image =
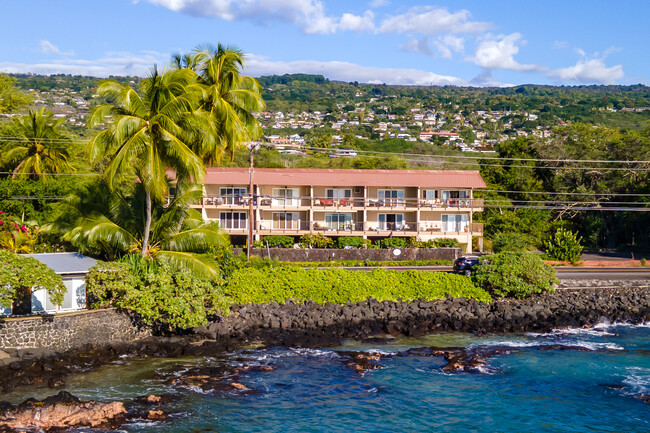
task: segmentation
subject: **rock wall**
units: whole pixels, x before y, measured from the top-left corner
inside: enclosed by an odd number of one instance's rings
[[[460,248],[434,248],[430,249],[418,248],[410,248],[398,249],[399,252],[397,256],[394,249],[311,249],[271,248],[267,250],[266,248],[256,248],[251,251],[253,255],[263,258],[272,258],[280,261],[293,262],[316,261],[343,260],[397,261],[408,260],[454,260],[462,255]],[[242,249],[236,248],[232,250],[236,255],[246,251]]]
[[[118,342],[128,342],[151,335],[151,331],[147,328],[140,327],[128,316],[112,309],[83,311],[65,314],[0,319],[0,349],[49,349],[55,351],[63,351],[80,347],[90,344],[100,345]]]
[[[640,323],[650,321],[650,288],[602,288],[561,289],[552,294],[544,294],[521,300],[500,300],[487,304],[465,299],[448,299],[429,302],[421,301],[413,302],[369,301],[346,305],[330,304],[321,305],[310,302],[303,304],[287,303],[253,304],[232,307],[230,316],[220,318],[207,325],[197,328],[196,332],[210,339],[218,341],[235,339],[241,342],[262,341],[267,344],[294,345],[315,345],[344,338],[363,338],[382,333],[397,335],[417,336],[430,332],[510,332],[547,331],[555,328],[593,325],[603,320]]]

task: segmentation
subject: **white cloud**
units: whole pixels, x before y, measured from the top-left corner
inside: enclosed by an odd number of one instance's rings
[[[557,50],[559,50],[566,49],[568,46],[569,45],[567,41],[561,41],[555,40],[552,45],[552,49]]]
[[[386,6],[391,3],[387,0],[373,0],[369,2],[369,7],[373,8],[377,8],[381,7]]]
[[[378,31],[389,33],[402,33],[411,34],[416,33],[425,35],[429,35],[445,33],[481,33],[490,29],[494,26],[490,23],[473,21],[469,21],[470,13],[466,10],[461,10],[457,12],[451,13],[446,9],[428,6],[422,7],[413,7],[407,12],[403,14],[392,16],[384,20],[379,27]]]
[[[374,13],[368,9],[362,16],[359,16],[347,13],[343,14],[338,24],[337,29],[343,31],[350,30],[357,31],[372,30],[374,27]]]
[[[127,75],[140,76],[146,76],[155,63],[163,67],[168,61],[171,55],[155,52],[143,51],[139,53],[106,53],[103,57],[91,60],[79,59],[58,59],[47,62],[33,64],[10,62],[0,62],[0,71],[8,73],[65,74],[105,77],[110,75],[123,76]]]
[[[273,61],[265,57],[250,54],[246,56],[245,73],[254,76],[291,73],[306,73],[321,74],[333,80],[410,85],[466,85],[467,82],[457,77],[441,75],[426,71],[414,69],[370,67],[347,62],[300,60],[287,62]],[[51,62],[34,64],[7,62],[0,62],[0,72],[13,73],[54,74],[59,73],[102,77],[131,75],[146,77],[155,63],[161,68],[169,62],[170,54],[148,51],[142,51],[138,53],[126,53],[116,52],[106,53],[103,57],[91,60],[79,59],[59,59]]]
[[[423,37],[419,39],[414,38],[397,48],[403,51],[408,51],[415,52],[429,56],[434,57],[436,56],[436,51],[432,49],[432,45],[436,47],[437,52],[444,58],[448,59],[452,58],[454,52],[459,53],[463,52],[464,48],[464,38],[452,35],[444,35],[432,41],[430,37]]]
[[[66,56],[70,56],[74,55],[74,51],[61,52],[59,48],[48,40],[41,40],[39,43],[39,48],[41,53],[48,54],[54,54]]]
[[[451,35],[444,35],[446,36],[439,37],[434,43],[437,49],[443,57],[448,59],[452,58],[452,53],[462,53],[464,50],[464,38],[462,37]]]
[[[519,52],[519,44],[524,42],[520,42],[521,34],[517,33],[513,33],[506,36],[501,36],[496,39],[489,37],[480,41],[473,57],[467,59],[482,67],[488,69],[503,69],[517,71],[532,71],[540,68],[535,65],[527,65],[518,63],[513,57]]]
[[[42,53],[49,54],[58,54],[60,53],[59,48],[50,42],[46,40],[41,40],[39,43],[40,49]]]
[[[399,50],[414,52],[422,54],[433,57],[435,56],[435,52],[431,49],[430,45],[430,41],[428,37],[426,37],[419,39],[411,39],[406,43],[398,47]]]
[[[334,33],[338,24],[338,19],[326,15],[323,3],[319,0],[141,0],[175,11],[195,16],[214,17],[230,21],[237,20],[248,20],[256,23],[265,24],[272,22],[290,22],[301,28],[304,33]]]
[[[606,66],[603,58],[594,58],[592,59],[581,59],[573,66],[548,71],[547,75],[552,78],[560,79],[564,82],[568,81],[580,83],[586,83],[613,84],[618,80],[624,77],[622,65],[617,65],[609,67]]]
[[[315,74],[321,74],[330,79],[349,82],[354,81],[369,83],[378,83],[412,85],[467,85],[466,81],[458,77],[441,75],[426,71],[413,69],[369,67],[347,62],[332,61],[328,62],[305,60],[301,60],[286,62],[272,61],[265,57],[250,55],[247,59],[245,70],[247,74],[255,76],[275,74],[297,73],[301,72]]]

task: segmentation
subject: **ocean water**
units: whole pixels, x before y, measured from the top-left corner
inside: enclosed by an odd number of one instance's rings
[[[122,427],[127,432],[501,432],[650,432],[650,402],[643,402],[639,396],[650,394],[650,327],[602,324],[591,330],[571,329],[538,334],[472,336],[467,334],[430,335],[415,339],[392,339],[388,344],[349,342],[338,348],[306,349],[276,348],[243,350],[216,358],[168,359],[127,359],[94,372],[69,378],[66,390],[87,399],[124,400],[147,394],[177,394],[178,400],[171,404],[172,419],[164,422],[136,421]],[[394,356],[376,361],[381,367],[361,374],[346,365],[349,350],[395,354],[410,348],[431,347],[463,347],[484,352],[499,346],[501,353],[487,358],[481,373],[445,373],[441,367],[447,363],[441,356]],[[174,375],[197,366],[222,366],[271,365],[275,370],[246,372],[236,380],[251,388],[252,392],[236,391],[204,392],[197,388],[166,385],[157,377]],[[32,396],[14,393],[6,397],[15,400]],[[52,393],[44,389],[40,396]]]

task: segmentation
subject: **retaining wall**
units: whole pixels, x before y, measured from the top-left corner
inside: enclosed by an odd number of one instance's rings
[[[141,327],[128,316],[111,309],[103,310],[93,310],[62,314],[0,319],[0,349],[50,349],[56,351],[63,351],[80,347],[90,344],[99,345],[122,342],[129,342],[152,335],[148,328]]]
[[[251,254],[263,258],[269,258],[285,262],[295,262],[341,260],[399,261],[408,260],[454,260],[462,255],[460,248],[434,248],[430,249],[418,248],[386,249],[311,249],[271,248],[267,250],[266,248],[254,248]],[[236,248],[232,250],[236,255],[246,251],[243,249]]]

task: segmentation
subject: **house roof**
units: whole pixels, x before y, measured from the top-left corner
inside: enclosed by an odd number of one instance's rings
[[[386,187],[464,188],[487,188],[478,171],[430,170],[369,170],[347,169],[291,169],[269,168],[254,168],[253,183],[257,185],[290,186],[363,186]],[[210,185],[247,185],[249,181],[249,168],[213,167],[206,169],[205,184]]]
[[[88,272],[89,268],[95,265],[97,261],[91,258],[75,252],[65,252],[61,253],[51,253],[25,254],[22,256],[35,258],[53,270],[57,274],[84,274]]]

